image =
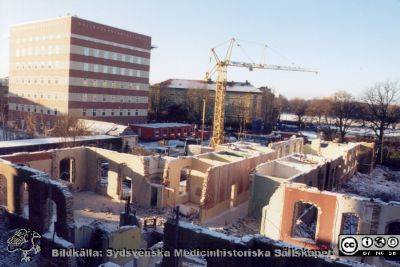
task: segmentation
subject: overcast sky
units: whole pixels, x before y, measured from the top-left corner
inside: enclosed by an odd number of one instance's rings
[[[329,95],[338,90],[348,90],[357,96],[366,88],[380,81],[400,81],[400,0],[341,0],[255,1],[212,0],[208,1],[168,0],[125,1],[119,0],[0,0],[0,61],[0,76],[8,76],[8,34],[10,25],[43,19],[58,17],[67,13],[98,22],[151,36],[153,45],[158,47],[152,51],[150,79],[151,84],[171,78],[192,79],[202,79],[209,66],[210,49],[234,37],[238,39],[241,46],[235,48],[231,59],[259,63],[307,67],[318,69],[319,75],[305,72],[294,72],[263,70],[250,71],[241,68],[228,70],[228,80],[243,81],[247,80],[256,86],[268,86],[288,97],[302,97],[309,98]],[[226,49],[226,45],[219,47],[218,52],[222,55]],[[267,50],[263,44],[268,44]]]

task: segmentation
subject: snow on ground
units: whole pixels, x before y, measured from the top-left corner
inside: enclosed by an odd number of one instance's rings
[[[241,237],[245,235],[250,235],[259,234],[260,232],[260,225],[261,221],[262,220],[249,217],[245,218],[241,218],[233,220],[232,222],[223,227],[208,227],[208,229],[214,231],[237,237]]]
[[[400,171],[394,171],[387,167],[378,165],[370,174],[357,173],[345,184],[341,190],[341,192],[354,193],[366,197],[375,198],[379,198],[385,202],[392,201],[400,201]]]
[[[119,220],[120,212],[125,210],[125,202],[123,201],[113,200],[109,198],[90,191],[83,191],[81,192],[73,193],[74,199],[74,217],[75,223],[79,228],[83,225],[88,225],[95,222],[100,222],[106,229],[110,231],[116,231],[119,227]]]

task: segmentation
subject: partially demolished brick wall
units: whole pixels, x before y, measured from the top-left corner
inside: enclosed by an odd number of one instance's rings
[[[282,242],[272,240],[268,238],[259,236],[247,236],[242,238],[234,237],[211,231],[203,227],[183,222],[175,223],[175,220],[171,219],[165,223],[164,234],[164,249],[171,251],[172,257],[163,257],[162,266],[180,266],[176,264],[182,259],[173,256],[174,249],[194,249],[209,250],[222,249],[246,251],[251,250],[273,251],[276,249],[286,249],[290,248],[297,249],[302,249]],[[319,267],[326,266],[363,266],[359,263],[343,260],[333,260],[328,258],[308,257],[272,257],[206,257],[207,265],[211,267],[216,266],[236,266],[240,267],[255,266],[313,266]]]
[[[50,179],[47,174],[25,166],[18,166],[6,161],[0,160],[0,174],[4,176],[7,180],[7,206],[6,208],[12,222],[17,226],[28,227],[42,233],[47,232],[49,225],[49,210],[48,199],[53,200],[57,207],[57,217],[55,225],[55,230],[58,236],[70,241],[73,241],[73,231],[74,223],[72,205],[73,207],[73,197],[67,186]],[[29,197],[29,217],[25,219],[23,215],[22,196],[22,186],[25,182],[27,186]]]

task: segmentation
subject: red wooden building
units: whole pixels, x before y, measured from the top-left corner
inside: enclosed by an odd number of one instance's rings
[[[149,123],[147,124],[131,124],[130,126],[134,132],[138,135],[141,140],[150,141],[155,141],[165,139],[176,139],[191,136],[193,131],[193,126],[189,124],[175,123]]]

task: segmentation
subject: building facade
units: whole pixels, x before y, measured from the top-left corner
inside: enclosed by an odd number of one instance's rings
[[[203,99],[206,98],[206,119],[207,123],[211,123],[214,110],[215,83],[198,80],[170,79],[163,82],[151,86],[150,91],[149,109],[153,118],[157,120],[159,115],[168,111],[169,107],[177,105],[188,111],[189,119],[191,121],[199,122],[202,117],[203,103]],[[238,82],[228,82],[225,103],[225,124],[238,124],[251,123],[253,119],[257,119],[270,118],[265,113],[265,105],[273,102],[274,94],[264,94],[262,90],[258,89],[247,82],[242,83]]]
[[[141,140],[152,141],[156,141],[166,139],[186,138],[191,136],[193,131],[193,126],[189,124],[175,123],[147,123],[145,124],[134,124],[130,125],[131,129],[136,133]]]
[[[147,118],[150,59],[151,37],[93,22],[73,16],[67,16],[54,19],[12,26],[10,30],[10,77],[9,120],[23,126],[25,117],[28,112],[50,125],[57,115],[62,114],[124,124],[146,122]]]
[[[8,78],[0,78],[0,126],[4,126],[2,125],[7,121],[8,107]]]

